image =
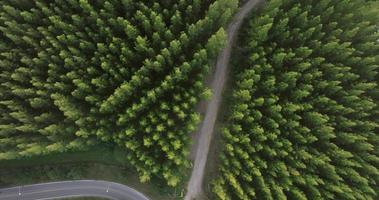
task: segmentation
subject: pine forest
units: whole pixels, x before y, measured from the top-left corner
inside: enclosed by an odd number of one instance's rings
[[[79,192],[81,197],[87,197],[92,184],[99,189],[99,197],[111,197],[115,195],[137,196],[136,200],[358,200],[379,200],[379,0],[101,0],[0,0],[0,199],[35,199],[32,194],[47,195],[48,191],[41,191],[42,184],[58,184],[52,187],[58,196],[66,186]],[[62,198],[74,196],[68,191]],[[29,192],[25,187],[31,185]]]
[[[146,182],[153,176],[166,180],[168,185],[174,186],[180,182],[182,169],[189,167],[188,155],[189,135],[197,126],[201,118],[195,111],[195,104],[208,92],[203,83],[212,61],[225,42],[225,33],[223,27],[238,7],[238,1],[222,0],[205,1],[197,0],[169,0],[147,1],[121,0],[71,0],[59,1],[1,0],[0,5],[0,94],[0,160],[17,158],[58,152],[82,150],[101,142],[114,143],[129,151],[125,157],[138,171],[141,181]]]
[[[220,176],[213,181],[213,190],[217,199],[224,200],[287,200],[325,199],[344,200],[374,200],[379,198],[379,133],[379,90],[378,83],[379,61],[378,2],[369,3],[362,0],[305,0],[301,1],[283,0],[271,0],[260,10],[249,17],[240,35],[240,48],[236,50],[233,69],[235,76],[233,84],[232,104],[227,122],[223,129],[223,152],[221,156]]]

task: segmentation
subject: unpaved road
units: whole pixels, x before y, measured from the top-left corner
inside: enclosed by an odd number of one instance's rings
[[[229,25],[227,31],[228,36],[226,46],[220,54],[217,61],[215,74],[211,86],[213,93],[213,98],[209,101],[203,122],[198,133],[198,145],[194,145],[196,149],[195,160],[193,169],[186,193],[185,200],[192,200],[197,198],[202,192],[202,186],[205,167],[213,132],[221,101],[223,88],[226,81],[226,76],[229,62],[231,55],[231,51],[239,29],[244,19],[253,8],[256,7],[262,0],[249,0],[243,5],[235,16],[233,20]]]
[[[150,199],[134,189],[121,184],[106,181],[90,180],[78,180],[74,181],[70,181],[54,182],[39,184],[30,185],[8,188],[0,189],[0,200],[38,200],[59,199],[73,197],[100,197],[108,199],[117,200],[148,200]]]

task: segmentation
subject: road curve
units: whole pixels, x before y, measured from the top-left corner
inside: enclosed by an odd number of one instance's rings
[[[199,135],[197,149],[196,151],[194,165],[190,180],[187,187],[187,192],[184,200],[192,200],[197,198],[202,192],[202,187],[204,172],[214,127],[221,101],[223,88],[226,81],[226,76],[229,62],[231,55],[231,50],[236,38],[239,29],[244,19],[252,9],[259,4],[262,0],[249,0],[242,6],[229,25],[227,31],[228,36],[226,45],[220,54],[217,61],[215,74],[211,86],[213,93],[212,99],[208,103],[204,119],[198,133]]]
[[[39,184],[28,185],[16,187],[0,189],[0,200],[42,200],[59,199],[71,197],[99,197],[114,200],[150,200],[150,199],[134,189],[121,184],[106,181],[90,180],[76,180],[74,181],[70,181],[54,182]]]

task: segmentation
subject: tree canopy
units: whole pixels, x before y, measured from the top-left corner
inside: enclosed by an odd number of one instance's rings
[[[209,93],[202,82],[209,69],[209,62],[222,47],[225,36],[222,27],[237,8],[238,1],[222,0],[201,1],[182,0],[133,1],[129,0],[77,0],[57,1],[1,0],[0,5],[0,132],[0,159],[13,159],[57,152],[82,150],[100,142],[113,143],[129,150],[125,157],[138,171],[142,181],[147,181],[154,176],[164,180],[173,187],[182,179],[183,169],[189,167],[188,155],[189,135],[199,121],[195,106],[203,94]]]
[[[213,190],[217,199],[225,200],[280,199],[302,200],[309,199],[335,199],[358,200],[378,199],[379,165],[379,90],[378,83],[379,61],[378,2],[369,3],[362,0],[346,0],[342,1],[324,0],[307,0],[301,1],[279,0],[270,0],[262,10],[254,12],[241,33],[240,48],[236,49],[234,70],[235,74],[234,89],[228,122],[223,131],[223,136],[225,145],[221,158],[220,175],[214,181]]]

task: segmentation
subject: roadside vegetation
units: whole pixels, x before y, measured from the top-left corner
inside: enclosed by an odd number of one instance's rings
[[[209,94],[203,83],[211,61],[223,46],[225,39],[223,27],[237,8],[238,1],[224,0],[201,1],[197,0],[171,0],[143,1],[121,0],[96,1],[80,0],[56,1],[2,0],[0,4],[0,114],[0,160],[10,160],[62,152],[74,152],[91,149],[92,146],[104,143],[116,145],[126,150],[121,157],[129,162],[137,172],[141,181],[146,182],[154,178],[164,180],[169,186],[177,186],[183,179],[183,174],[190,165],[188,159],[189,135],[197,126],[201,118],[195,111],[195,106],[201,99]]]
[[[86,179],[111,181],[121,183],[136,189],[144,194],[154,200],[176,200],[180,199],[183,192],[183,186],[179,185],[174,188],[168,186],[160,179],[154,178],[148,183],[140,183],[137,171],[124,159],[125,150],[118,147],[114,148],[102,145],[93,147],[87,151],[59,153],[41,156],[35,156],[30,158],[26,158],[14,160],[6,160],[0,161],[0,188],[56,181],[75,180]]]
[[[270,0],[261,11],[253,14],[241,34],[240,47],[235,49],[233,90],[229,117],[223,131],[223,151],[220,159],[219,176],[213,180],[214,198],[224,200],[251,200],[255,199],[296,200],[316,199],[371,200],[378,199],[379,165],[379,43],[378,21],[379,5],[377,1],[349,0],[344,1],[322,0],[291,1],[287,0]]]

